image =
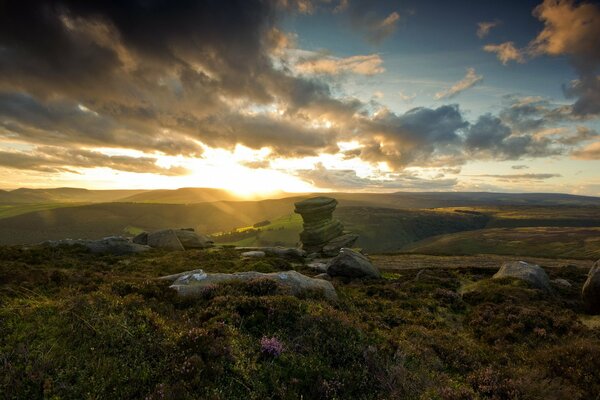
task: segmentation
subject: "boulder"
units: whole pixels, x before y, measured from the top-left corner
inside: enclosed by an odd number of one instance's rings
[[[306,253],[304,250],[296,248],[276,247],[236,247],[236,250],[245,251],[261,251],[267,254],[287,258],[297,259],[306,257]]]
[[[283,287],[288,289],[292,295],[298,296],[309,290],[316,290],[322,292],[325,297],[331,300],[337,300],[337,295],[335,289],[331,283],[326,280],[311,278],[292,270],[284,272],[264,273],[252,271],[229,274],[223,273],[206,273],[201,270],[195,270],[188,273],[180,274],[170,287],[176,290],[179,295],[183,297],[193,298],[201,296],[206,288],[223,282],[234,281],[250,281],[262,279],[268,279],[276,282]]]
[[[141,232],[141,233],[135,236],[132,240],[132,242],[137,244],[146,245],[148,244],[148,233],[146,232]]]
[[[61,245],[81,245],[85,247],[92,253],[104,254],[121,255],[138,253],[150,250],[151,247],[134,243],[127,238],[118,236],[113,236],[97,240],[73,239],[68,239],[44,242],[43,245],[48,245],[53,247]]]
[[[572,285],[568,280],[560,278],[559,278],[552,280],[552,283],[555,284],[555,285],[566,289],[572,287]]]
[[[340,276],[352,278],[380,278],[381,276],[379,270],[371,263],[367,257],[362,254],[347,248],[342,248],[339,253],[339,255],[329,261],[327,268],[327,274],[331,276]]]
[[[323,255],[328,256],[337,256],[342,248],[348,248],[352,247],[358,238],[358,235],[354,234],[345,234],[335,238],[331,240],[324,246],[322,251]]]
[[[250,258],[262,258],[266,256],[266,253],[263,251],[246,251],[248,252],[244,252],[240,255],[243,257]]]
[[[590,270],[586,281],[583,286],[582,291],[582,298],[585,305],[589,312],[595,314],[600,314],[600,259],[594,263],[594,264]]]
[[[327,267],[328,267],[327,263],[320,261],[313,261],[306,264],[307,267],[313,269],[315,272],[324,273],[327,271]]]
[[[522,261],[505,262],[491,279],[497,279],[509,277],[519,279],[529,283],[533,287],[543,290],[547,292],[551,292],[551,287],[549,278],[544,269],[537,265]]]
[[[214,243],[210,238],[204,235],[196,233],[191,227],[186,229],[182,229],[174,230],[175,235],[176,235],[184,249],[200,249],[212,247]]]
[[[183,251],[184,248],[174,230],[170,229],[165,229],[148,233],[147,243],[150,247],[163,249],[177,251]]]
[[[331,276],[326,273],[320,273],[313,278],[318,279],[320,279],[329,281],[333,278]]]

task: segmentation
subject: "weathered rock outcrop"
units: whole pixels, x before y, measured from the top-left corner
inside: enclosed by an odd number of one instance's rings
[[[498,279],[508,277],[519,279],[528,282],[531,286],[549,292],[552,290],[549,278],[544,269],[537,265],[522,261],[505,262],[491,279]]]
[[[380,278],[381,275],[378,269],[371,263],[367,257],[362,254],[347,248],[342,248],[338,256],[330,260],[327,266],[327,274],[331,276],[340,276],[352,278]]]
[[[303,230],[300,234],[300,239],[302,243],[302,248],[309,253],[321,253],[332,256],[336,255],[342,247],[351,247],[359,236],[356,235],[344,234],[344,228],[341,222],[334,218],[332,214],[338,204],[337,200],[327,197],[315,197],[295,203],[295,212],[301,215],[303,219]]]
[[[50,246],[69,245],[80,245],[85,247],[92,253],[104,254],[121,255],[139,253],[152,249],[148,246],[134,243],[127,238],[118,236],[113,236],[97,240],[75,239],[67,239],[52,241],[48,241],[41,244]]]
[[[208,238],[207,236],[196,233],[193,229],[189,228],[187,229],[167,229],[150,232],[143,232],[133,238],[133,242],[139,244],[148,245],[151,247],[179,251],[189,249],[199,249],[211,247],[213,246],[213,241]]]
[[[582,298],[585,305],[589,312],[595,314],[600,314],[600,259],[594,263],[588,274],[588,277],[582,288]]]
[[[268,255],[272,255],[287,258],[298,259],[302,258],[306,256],[306,252],[304,250],[296,248],[278,247],[236,247],[236,250],[245,251],[243,252],[254,251],[261,251]]]
[[[161,278],[174,281],[170,287],[176,290],[180,296],[191,298],[201,296],[207,287],[221,283],[231,281],[250,281],[262,279],[267,279],[272,280],[283,287],[288,289],[292,295],[298,296],[309,290],[314,290],[321,291],[325,297],[331,300],[337,300],[337,294],[332,284],[326,280],[311,278],[292,270],[283,272],[263,273],[253,271],[232,273],[233,274],[219,273],[206,273],[202,270],[196,270]]]

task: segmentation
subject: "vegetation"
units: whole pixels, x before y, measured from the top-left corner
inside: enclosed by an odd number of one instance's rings
[[[268,282],[220,285],[208,291],[202,300],[180,301],[157,276],[195,268],[224,272],[249,270],[274,271],[294,268],[309,274],[305,268],[274,257],[247,261],[230,249],[165,253],[156,251],[134,256],[95,256],[77,248],[40,248],[0,247],[0,392],[7,399],[111,399],[116,398],[181,399],[311,399],[315,398],[360,399],[593,399],[600,391],[600,327],[583,323],[578,293],[588,271],[572,267],[548,268],[551,278],[566,278],[574,285],[569,289],[555,288],[555,295],[548,295],[515,281],[488,281],[492,271],[475,268],[384,271],[384,279],[369,281],[333,281],[341,301],[333,304],[316,295],[295,299]]]
[[[433,237],[407,246],[401,250],[407,252],[438,255],[448,254],[461,255],[488,254],[513,255],[555,258],[600,259],[600,228],[581,228],[533,227],[531,228],[497,228],[457,233]]]

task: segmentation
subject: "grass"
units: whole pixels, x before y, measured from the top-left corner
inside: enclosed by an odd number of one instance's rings
[[[213,237],[218,243],[226,245],[245,246],[271,246],[275,245],[290,246],[295,246],[299,239],[299,234],[302,229],[302,218],[299,214],[291,213],[275,219],[268,224],[257,228],[252,226],[240,227],[230,232],[213,235]]]
[[[33,204],[0,204],[0,219],[16,216],[33,212],[40,211],[49,210],[57,208],[67,207],[71,207],[75,204],[71,203],[37,203]]]
[[[600,228],[587,228],[533,227],[531,228],[497,228],[457,233],[433,237],[407,246],[401,250],[407,252],[438,255],[450,254],[459,255],[490,254],[526,256],[553,258],[600,259]]]
[[[594,399],[600,391],[600,328],[583,314],[578,295],[587,271],[569,267],[547,269],[552,279],[560,277],[570,280],[574,287],[549,295],[517,282],[488,280],[494,271],[477,268],[409,270],[384,271],[384,279],[369,281],[333,280],[341,301],[333,304],[312,293],[297,299],[264,282],[220,285],[208,291],[202,299],[182,301],[164,283],[153,278],[199,267],[211,272],[299,270],[310,275],[306,268],[275,257],[253,260],[242,259],[233,249],[216,249],[169,253],[156,251],[134,256],[95,256],[77,248],[40,248],[0,247],[0,393],[7,399],[139,399],[352,399]],[[283,345],[279,356],[265,351],[261,344],[265,339]],[[463,286],[478,283],[477,290],[461,296]]]

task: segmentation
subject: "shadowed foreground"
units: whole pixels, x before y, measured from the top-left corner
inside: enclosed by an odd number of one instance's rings
[[[332,304],[314,292],[295,298],[271,282],[229,283],[209,289],[201,299],[181,300],[164,283],[153,278],[199,268],[209,272],[257,271],[268,272],[294,269],[311,276],[314,272],[279,258],[245,259],[229,248],[166,253],[155,250],[135,256],[95,256],[77,248],[31,249],[0,247],[0,393],[7,398],[105,399],[124,398],[172,399],[208,398],[213,399],[397,399],[594,399],[600,391],[600,320],[584,315],[579,295],[590,262],[578,261],[578,265],[560,267],[561,262],[538,260],[552,278],[568,279],[572,287],[553,286],[554,295],[534,289],[517,280],[488,281],[503,259],[497,256],[479,257],[376,256],[373,261],[383,269],[383,279],[351,282],[333,279],[340,301]]]

